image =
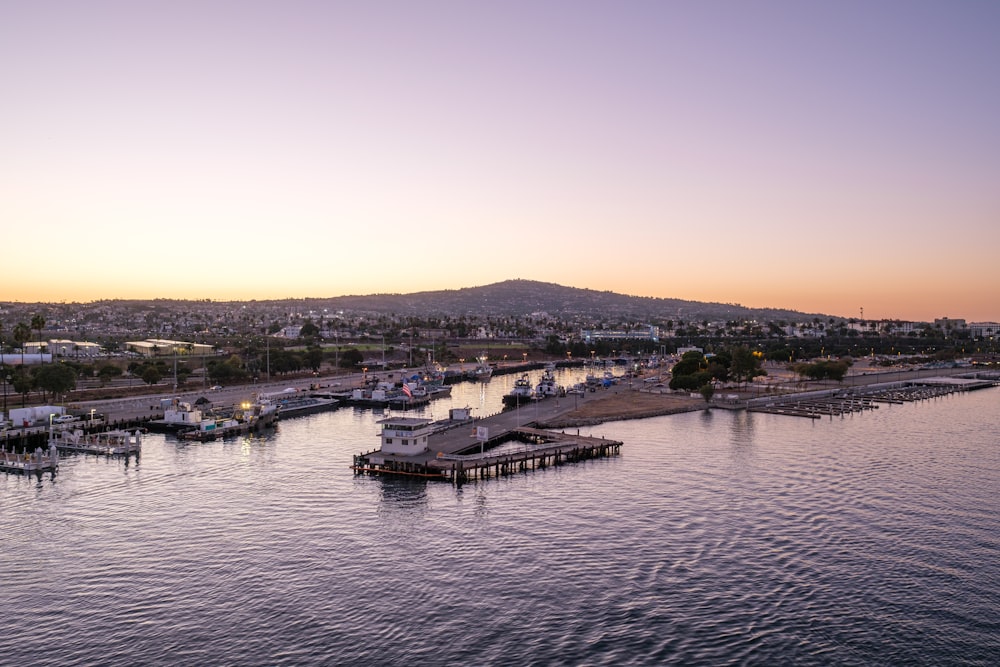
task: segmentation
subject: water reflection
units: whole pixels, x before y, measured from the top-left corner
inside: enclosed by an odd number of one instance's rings
[[[755,420],[753,414],[745,410],[741,410],[734,413],[730,424],[730,438],[732,462],[740,466],[748,466],[753,458],[755,435]]]
[[[752,445],[755,435],[755,421],[753,415],[749,412],[745,410],[740,410],[735,413],[731,422],[730,429],[731,438],[734,445]]]
[[[428,501],[427,496],[427,488],[428,480],[422,478],[390,475],[384,475],[373,479],[379,486],[380,514],[391,513],[399,511],[409,512],[418,507],[426,507]]]

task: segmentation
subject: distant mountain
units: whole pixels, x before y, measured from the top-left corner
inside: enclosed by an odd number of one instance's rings
[[[750,308],[735,304],[709,303],[677,299],[631,296],[611,292],[567,287],[551,283],[516,279],[484,286],[406,294],[384,294],[335,297],[308,301],[327,308],[401,315],[427,316],[432,315],[524,316],[540,312],[564,319],[580,316],[597,319],[603,317],[641,321],[656,319],[668,319],[688,321],[722,321],[748,319],[801,321],[815,317],[826,319],[828,315],[804,313],[792,310],[771,308]]]

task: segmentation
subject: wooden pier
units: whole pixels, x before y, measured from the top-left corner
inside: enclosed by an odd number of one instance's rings
[[[566,463],[620,454],[622,442],[599,437],[581,436],[534,428],[533,423],[550,420],[559,413],[568,411],[574,405],[569,401],[550,398],[539,402],[529,410],[503,412],[475,421],[474,425],[430,432],[425,450],[411,454],[387,453],[386,448],[356,455],[352,467],[356,474],[398,475],[447,480],[457,483],[541,469]],[[421,437],[420,426],[410,423],[412,436]],[[520,422],[529,413],[533,419],[524,425]]]
[[[441,455],[428,463],[428,469],[438,471],[444,477],[458,483],[470,480],[504,476],[568,463],[620,454],[622,442],[586,436],[572,435],[524,427],[510,432],[520,444],[515,447],[502,447],[478,454],[462,455]]]

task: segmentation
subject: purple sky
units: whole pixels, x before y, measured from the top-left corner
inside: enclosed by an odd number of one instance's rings
[[[0,110],[0,210],[8,245],[25,251],[4,254],[3,298],[22,301],[147,297],[246,299],[458,288],[517,277],[618,292],[780,307],[871,318],[1000,320],[1000,280],[995,271],[1000,223],[1000,2],[391,2],[96,2],[7,2],[0,5],[0,69],[5,92]]]

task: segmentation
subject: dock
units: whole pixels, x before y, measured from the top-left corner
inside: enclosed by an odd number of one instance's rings
[[[472,422],[473,426],[445,429],[435,428],[429,420],[402,417],[383,420],[382,448],[355,456],[352,467],[356,474],[398,475],[447,480],[460,484],[469,480],[496,477],[584,460],[619,455],[623,442],[603,438],[568,434],[534,427],[572,409],[575,402],[553,397],[534,402],[531,406],[518,410],[509,410]]]
[[[70,453],[77,453],[116,457],[141,453],[141,433],[138,429],[133,432],[122,430],[107,431],[87,434],[80,430],[54,432],[50,434],[50,448],[55,447],[59,452]]]
[[[988,379],[948,377],[933,377],[921,379],[832,390],[809,392],[751,400],[747,406],[748,411],[817,419],[824,417],[845,416],[852,413],[878,409],[880,404],[895,405],[941,397],[949,394],[994,386],[995,382]]]
[[[40,480],[44,473],[49,473],[54,477],[58,467],[58,453],[51,447],[47,453],[39,447],[32,453],[18,454],[4,450],[0,451],[0,471],[9,474],[35,475]]]
[[[513,447],[502,445],[495,449],[476,454],[461,455],[441,453],[426,465],[429,470],[438,472],[444,478],[459,483],[473,479],[485,479],[591,459],[619,455],[623,442],[588,436],[570,435],[526,427],[522,427],[508,433],[518,444]]]

